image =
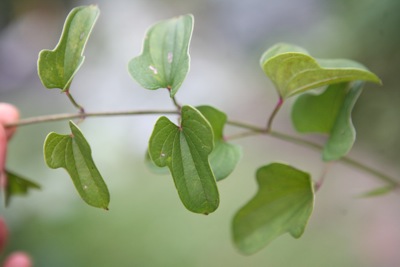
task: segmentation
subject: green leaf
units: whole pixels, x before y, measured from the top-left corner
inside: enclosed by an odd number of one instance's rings
[[[346,83],[340,83],[338,84],[329,85],[323,93],[317,95],[313,93],[304,94],[298,97],[293,105],[292,112],[292,121],[296,130],[301,133],[330,133],[334,125],[347,93],[349,85]]]
[[[318,95],[312,94],[306,94],[299,96],[293,106],[292,113],[292,120],[296,130],[302,133],[328,133],[329,137],[323,149],[323,159],[326,161],[337,160],[346,155],[351,150],[356,138],[356,134],[355,129],[352,123],[351,114],[353,108],[358,98],[362,91],[363,82],[358,81],[351,84],[347,83],[342,83],[331,85],[322,93]]]
[[[128,68],[130,74],[143,88],[154,90],[160,88],[167,88],[170,92],[171,98],[175,95],[185,78],[189,69],[190,60],[189,51],[189,46],[193,29],[193,15],[186,15],[159,22],[153,26],[147,31],[143,46],[143,50],[141,55],[132,59],[129,63]]]
[[[7,182],[4,194],[5,198],[5,206],[8,206],[12,197],[18,195],[27,195],[30,189],[40,189],[39,185],[27,179],[9,171],[6,171],[7,181]]]
[[[208,214],[216,210],[219,204],[219,195],[214,175],[209,164],[208,157],[214,146],[212,129],[209,123],[199,111],[190,106],[183,106],[181,112],[181,125],[177,126],[165,117],[160,117],[155,126],[149,142],[149,150],[150,156],[155,164],[160,167],[168,166],[172,175],[176,187],[181,200],[185,207],[189,210],[196,213]]]
[[[62,34],[59,42],[54,50],[42,50],[39,55],[38,66],[38,73],[43,85],[47,88],[59,88],[64,91],[68,90],[75,75],[83,63],[84,59],[82,55],[88,39],[95,23],[99,15],[99,11],[98,7],[94,5],[84,6],[75,8],[70,12],[65,22]]]
[[[356,62],[350,60],[336,59],[316,59],[312,57],[303,49],[297,46],[286,44],[278,44],[265,52],[260,61],[260,64],[265,73],[273,82],[280,96],[285,99],[297,94],[319,87],[336,83],[347,82],[358,80],[368,81],[380,84],[380,79],[373,73],[369,71],[362,65]]]
[[[75,187],[83,200],[88,204],[92,206],[107,209],[110,198],[108,189],[92,158],[90,146],[77,126],[71,121],[69,122],[72,134],[68,135],[61,135],[53,132],[48,135],[45,141],[44,148],[44,153],[46,164],[52,169],[62,168],[66,169],[73,181]]]
[[[208,121],[213,129],[214,137],[214,142],[215,146],[212,152],[209,157],[210,164],[215,176],[217,181],[224,179],[232,173],[242,156],[242,151],[240,147],[236,145],[228,143],[224,140],[223,133],[223,129],[226,123],[227,119],[226,114],[210,106],[200,106],[196,107]]]
[[[396,186],[394,185],[388,185],[386,186],[380,187],[367,192],[360,195],[359,197],[365,198],[368,197],[372,197],[381,196],[389,193],[396,189]]]
[[[233,220],[233,234],[234,242],[241,252],[248,254],[254,253],[266,246],[277,237],[288,232],[295,238],[299,238],[303,233],[313,210],[314,202],[314,197],[313,186],[310,175],[285,164],[277,163],[272,164],[259,168],[256,174],[259,190],[255,196],[243,207],[237,212]]]
[[[330,134],[329,138],[324,147],[323,152],[323,160],[328,161],[337,160],[346,155],[351,149],[356,139],[356,132],[352,122],[351,116],[352,110],[356,102],[362,91],[363,82],[358,81],[353,83],[343,102],[342,106],[338,114]]]
[[[209,157],[210,164],[215,176],[217,181],[221,181],[230,175],[233,171],[237,165],[242,156],[242,151],[239,146],[222,141],[215,142],[215,147]]]

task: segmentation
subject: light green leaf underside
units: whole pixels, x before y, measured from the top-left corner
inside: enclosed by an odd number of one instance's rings
[[[144,39],[143,50],[141,55],[132,59],[128,65],[128,69],[131,76],[144,88],[154,90],[160,88],[166,88],[170,90],[171,98],[175,95],[185,78],[189,69],[190,60],[189,51],[189,47],[193,29],[193,23],[194,19],[192,15],[188,14],[157,23],[148,30]]]
[[[214,147],[213,134],[210,124],[199,111],[190,106],[182,106],[182,121],[180,127],[171,122],[167,117],[160,117],[155,126],[149,142],[149,154],[155,164],[160,167],[168,166],[171,173],[180,198],[185,207],[189,210],[196,213],[208,214],[216,210],[219,204],[219,195],[215,178],[208,161],[208,157]]]
[[[53,132],[48,135],[45,141],[44,148],[45,161],[48,166],[53,169],[62,168],[66,169],[70,176],[78,192],[83,200],[89,205],[100,208],[107,209],[110,199],[109,192],[107,187],[92,158],[90,146],[77,126],[70,120],[71,135],[61,135]]]
[[[97,6],[93,5],[88,6],[83,6],[75,8],[70,12],[65,22],[62,34],[58,44],[54,50],[42,50],[39,55],[38,64],[38,73],[43,85],[47,88],[59,88],[64,91],[68,89],[75,75],[83,63],[84,59],[83,52],[88,39],[100,12]]]
[[[342,59],[317,59],[312,57],[303,49],[294,45],[284,44],[279,44],[267,50],[261,58],[260,64],[265,73],[273,82],[280,96],[284,99],[297,94],[319,87],[336,83],[347,82],[358,80],[368,81],[380,84],[380,79],[373,73],[369,71],[362,65],[354,61]]]
[[[314,203],[314,197],[313,186],[310,175],[285,164],[275,163],[259,168],[256,174],[259,190],[255,196],[243,207],[237,212],[233,220],[233,234],[234,242],[241,252],[248,254],[254,253],[266,246],[277,237],[287,232],[291,234],[294,238],[299,238],[303,233],[313,209]]]
[[[215,147],[209,157],[210,164],[215,176],[216,180],[219,181],[225,178],[231,174],[235,168],[242,156],[242,151],[240,147],[236,145],[226,142],[223,137],[223,130],[227,120],[226,114],[220,111],[213,107],[209,106],[200,106],[196,107],[208,121],[210,123],[213,130]]]
[[[9,171],[6,171],[7,179],[7,183],[4,194],[5,203],[5,207],[9,205],[12,197],[19,195],[21,196],[26,195],[28,194],[29,190],[34,189],[40,189],[40,187],[37,183],[30,181],[27,179],[21,176]]]

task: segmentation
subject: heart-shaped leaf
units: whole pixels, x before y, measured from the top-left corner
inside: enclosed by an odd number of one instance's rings
[[[83,200],[88,204],[92,206],[107,209],[110,198],[108,189],[92,158],[90,146],[77,126],[70,120],[71,135],[61,135],[53,132],[48,135],[45,141],[44,148],[44,153],[46,164],[52,169],[62,168],[66,169],[73,181],[75,187]]]
[[[91,32],[100,12],[97,6],[93,5],[88,6],[83,6],[75,8],[70,12],[65,22],[62,34],[58,44],[54,50],[42,50],[39,55],[38,64],[38,73],[43,85],[47,88],[59,88],[64,91],[68,90],[75,75],[83,63],[84,59],[83,52]]]
[[[128,68],[130,74],[143,88],[154,90],[160,88],[167,88],[170,92],[171,98],[175,95],[185,78],[189,69],[190,60],[189,51],[189,46],[193,29],[193,16],[189,14],[157,23],[148,30],[144,41],[143,50],[141,55],[132,59],[129,63]]]
[[[354,61],[341,59],[335,60],[316,59],[312,57],[303,49],[294,45],[284,44],[278,44],[265,52],[260,61],[260,64],[265,73],[273,82],[281,98],[286,99],[291,96],[301,93],[308,90],[331,84],[359,80],[374,82],[380,84],[380,79],[373,73],[369,71],[362,65]]]
[[[30,189],[40,189],[39,185],[10,171],[6,171],[7,179],[7,183],[5,189],[4,195],[5,201],[5,206],[8,206],[12,197],[18,195],[27,195]]]
[[[352,123],[351,114],[354,105],[362,91],[363,82],[358,81],[351,84],[347,83],[343,83],[331,85],[322,93],[318,95],[312,94],[306,94],[299,96],[293,106],[292,113],[292,120],[296,130],[302,133],[328,133],[329,137],[323,149],[323,159],[326,161],[337,160],[346,155],[351,150],[356,138],[356,134],[355,129]]]
[[[288,232],[295,238],[299,238],[303,233],[313,209],[314,203],[314,190],[310,175],[306,173],[287,165],[279,163],[272,163],[272,164],[259,168],[256,174],[259,190],[255,196],[243,207],[237,212],[233,220],[233,234],[234,242],[241,252],[247,254],[251,254],[256,252],[267,245],[273,240],[284,233]]]
[[[309,94],[301,95],[296,101],[293,106],[292,113],[292,120],[296,130],[302,133],[328,133],[329,137],[323,149],[323,159],[326,161],[337,160],[346,155],[351,149],[356,139],[356,132],[351,119],[351,113],[356,102],[362,91],[363,82],[358,81],[351,83],[343,83],[331,85],[321,94],[317,95],[313,94]]]
[[[214,135],[214,142],[215,146],[212,152],[209,157],[210,164],[215,176],[217,181],[219,181],[225,178],[231,174],[241,158],[242,154],[241,148],[239,146],[226,142],[223,137],[223,129],[226,123],[227,119],[226,114],[210,106],[200,106],[196,107],[203,115],[208,121],[211,125]]]
[[[209,164],[208,157],[214,146],[212,129],[209,123],[199,111],[190,106],[183,106],[181,112],[182,112],[181,125],[177,126],[165,117],[160,117],[155,126],[149,142],[149,153],[151,158],[156,165],[160,167],[168,166],[172,175],[176,187],[181,200],[185,207],[189,210],[196,213],[208,214],[216,210],[219,204],[219,195],[214,175]]]

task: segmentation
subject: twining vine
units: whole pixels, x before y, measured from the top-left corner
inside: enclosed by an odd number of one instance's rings
[[[189,14],[156,23],[146,33],[141,54],[128,62],[129,75],[143,87],[152,90],[163,88],[169,91],[170,99],[175,106],[175,110],[137,110],[102,112],[88,112],[71,95],[71,85],[74,77],[84,61],[83,51],[99,15],[98,6],[91,5],[74,8],[67,17],[60,40],[55,49],[40,51],[38,63],[38,74],[45,88],[59,88],[79,112],[67,114],[56,114],[24,119],[4,125],[7,127],[20,127],[26,125],[65,120],[69,120],[70,134],[50,133],[45,140],[44,149],[45,162],[51,168],[64,168],[70,176],[81,198],[91,206],[108,209],[110,194],[103,178],[95,165],[89,144],[79,126],[70,120],[77,119],[81,122],[90,117],[156,115],[176,115],[180,117],[178,126],[164,116],[159,118],[150,137],[146,160],[150,162],[150,168],[159,170],[168,168],[174,181],[179,196],[184,206],[193,213],[210,214],[218,209],[219,197],[217,182],[228,177],[233,171],[242,157],[242,150],[238,145],[230,144],[231,140],[258,135],[264,135],[322,152],[322,160],[330,167],[334,161],[339,161],[372,175],[385,182],[385,186],[366,193],[365,196],[380,195],[399,187],[397,180],[346,156],[355,142],[355,131],[351,119],[351,112],[361,92],[365,82],[382,83],[377,76],[359,63],[350,60],[318,59],[313,57],[303,48],[290,44],[280,43],[268,49],[260,58],[260,66],[273,83],[278,93],[278,102],[263,127],[229,119],[222,111],[208,105],[195,107],[178,103],[176,95],[185,78],[190,66],[189,48],[194,24],[193,16]],[[259,168],[256,173],[259,190],[234,216],[232,227],[233,240],[237,248],[245,254],[255,253],[282,234],[289,233],[297,239],[302,235],[313,210],[316,192],[322,186],[324,175],[315,183],[308,173],[286,164],[272,162]],[[292,108],[292,121],[295,128],[300,134],[319,133],[329,136],[324,145],[273,130],[273,121],[286,100],[297,95]],[[39,188],[37,184],[12,172],[6,171],[8,181],[3,189],[7,205],[13,195],[26,194],[30,189]],[[230,136],[224,134],[225,125],[241,128],[244,132]],[[323,87],[323,91],[317,95],[312,89]]]

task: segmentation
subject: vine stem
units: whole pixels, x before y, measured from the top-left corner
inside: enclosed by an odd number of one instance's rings
[[[290,135],[275,131],[269,130],[271,131],[267,132],[263,128],[256,126],[236,121],[227,121],[227,124],[237,127],[249,130],[249,131],[232,136],[226,139],[231,140],[241,138],[253,135],[267,135],[283,141],[309,148],[318,151],[322,150],[323,146],[319,144]],[[400,182],[393,178],[383,173],[360,162],[346,156],[343,156],[339,161],[344,163],[355,168],[370,174],[394,187],[400,187]]]
[[[41,123],[59,121],[77,118],[88,117],[128,116],[141,115],[153,115],[166,114],[179,115],[181,111],[173,110],[143,110],[139,111],[131,110],[126,111],[96,112],[88,112],[70,113],[47,115],[22,119],[12,123],[8,123],[4,125],[5,128],[16,127]],[[226,140],[232,140],[254,135],[265,135],[294,144],[309,148],[315,150],[319,151],[324,148],[319,144],[290,135],[275,131],[270,130],[267,132],[264,128],[237,121],[229,120],[227,124],[240,128],[249,130],[245,132],[228,138]],[[385,174],[362,163],[348,157],[343,157],[339,160],[346,164],[370,174],[371,174],[394,187],[400,187],[400,183],[393,178]]]
[[[268,120],[266,130],[264,130],[268,133],[271,132],[272,128],[272,124],[274,119],[282,106],[284,102],[282,97],[280,96],[278,101]]]
[[[119,116],[124,116],[143,115],[147,115],[170,114],[179,114],[179,112],[175,110],[148,110],[134,111],[130,110],[128,111],[124,111],[102,112],[91,112],[67,113],[61,114],[47,115],[22,119],[18,121],[13,123],[9,123],[4,125],[6,128],[23,126],[33,124],[58,121],[85,117],[96,117]]]
[[[85,112],[84,108],[80,104],[79,105],[70,93],[68,88],[65,92],[65,93],[69,99],[72,104],[79,110],[80,114],[82,114],[81,116],[82,120],[84,117],[83,115]]]

